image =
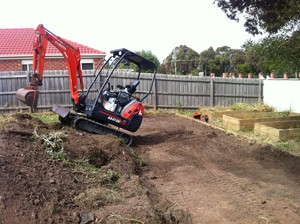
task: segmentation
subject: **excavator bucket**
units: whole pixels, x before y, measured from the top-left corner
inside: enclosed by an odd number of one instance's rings
[[[37,90],[22,88],[21,88],[17,90],[16,95],[17,99],[18,99],[25,104],[29,106],[33,112],[37,107],[37,103],[39,94],[39,91]]]

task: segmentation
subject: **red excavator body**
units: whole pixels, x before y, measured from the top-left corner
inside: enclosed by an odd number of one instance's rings
[[[52,111],[59,115],[61,122],[70,124],[76,128],[90,132],[100,134],[113,134],[122,138],[127,144],[131,144],[132,140],[132,136],[117,128],[121,128],[131,132],[137,131],[141,125],[144,114],[144,106],[142,102],[150,94],[156,75],[156,65],[151,61],[138,54],[124,48],[110,51],[111,55],[107,61],[101,64],[100,70],[96,69],[94,77],[86,92],[83,91],[83,82],[82,73],[80,65],[80,54],[79,49],[74,47],[63,39],[55,35],[41,25],[36,28],[36,36],[34,41],[33,70],[33,75],[28,86],[17,91],[17,98],[30,107],[32,111],[36,112],[39,92],[38,87],[42,85],[46,50],[48,42],[52,43],[63,55],[68,65],[69,81],[72,102],[74,106],[72,110],[63,107],[59,105],[53,105]],[[130,70],[134,70],[133,76],[123,78],[132,79],[128,84],[121,80],[121,84],[115,83],[117,79],[113,76],[120,66],[124,71],[124,67]],[[140,92],[141,97],[136,97],[137,88],[142,80],[147,81],[148,92]],[[152,73],[152,75],[147,74],[147,78],[141,79],[141,72]],[[78,91],[79,85],[82,91],[81,96]]]

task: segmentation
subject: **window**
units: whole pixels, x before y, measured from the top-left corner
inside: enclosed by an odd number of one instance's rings
[[[32,67],[33,61],[31,60],[23,60],[21,61],[22,65],[22,71],[32,71]]]
[[[82,70],[93,70],[94,68],[94,60],[92,59],[81,59],[81,66]]]

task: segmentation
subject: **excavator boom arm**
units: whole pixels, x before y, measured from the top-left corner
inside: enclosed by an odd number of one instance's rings
[[[80,63],[81,58],[79,49],[73,46],[62,38],[54,34],[48,30],[41,24],[36,28],[35,33],[36,35],[34,41],[33,64],[33,69],[34,73],[31,81],[28,87],[22,88],[17,91],[17,98],[32,108],[37,106],[38,90],[38,86],[42,86],[43,72],[44,74],[46,52],[47,46],[49,42],[59,50],[63,56],[67,64],[71,97],[74,104],[78,103],[79,93],[78,95],[79,84],[82,91],[84,87],[83,84],[82,72],[81,68]]]

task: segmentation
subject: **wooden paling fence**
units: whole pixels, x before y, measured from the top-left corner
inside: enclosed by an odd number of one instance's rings
[[[155,83],[152,90],[151,94],[145,99],[144,104],[148,107],[157,109],[162,108],[174,108],[195,109],[204,106],[213,106],[218,105],[229,106],[239,102],[252,104],[263,100],[263,82],[259,79],[244,79],[185,76],[157,74]],[[38,102],[38,111],[49,111],[53,104],[59,104],[68,107],[72,107],[72,103],[70,95],[68,73],[67,71],[45,71],[43,81],[43,86],[40,87],[40,94]],[[28,107],[21,102],[18,101],[15,94],[18,89],[26,86],[28,82],[27,74],[23,72],[0,72],[0,111],[5,112],[28,109]],[[117,71],[116,75],[111,80],[111,85],[115,85],[119,84],[124,86],[130,82],[135,76],[135,72],[121,71]],[[141,98],[147,93],[151,83],[151,74],[146,73],[141,75],[141,82],[136,93]],[[83,71],[84,85],[84,91],[86,91],[93,79],[94,75],[94,71]],[[92,91],[95,96],[101,84],[100,81]]]

